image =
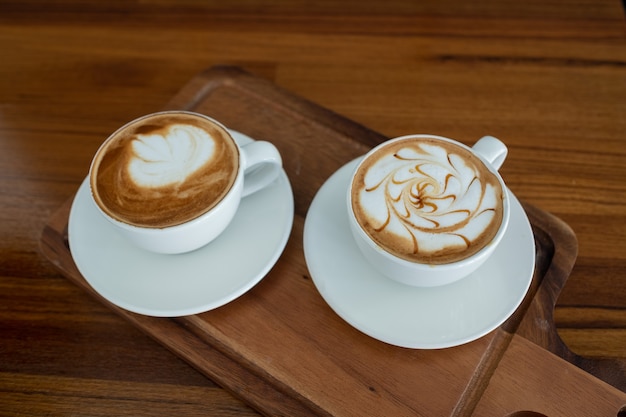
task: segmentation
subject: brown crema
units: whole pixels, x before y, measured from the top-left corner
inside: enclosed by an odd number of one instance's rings
[[[429,137],[414,137],[394,142],[382,147],[370,155],[362,162],[354,176],[351,189],[352,211],[363,230],[381,247],[395,256],[413,262],[432,264],[452,263],[471,256],[490,243],[500,228],[503,216],[503,190],[497,177],[470,151],[454,143]]]
[[[221,126],[204,117],[184,112],[169,112],[147,116],[136,120],[117,130],[99,149],[92,164],[90,179],[94,198],[100,208],[111,217],[121,222],[140,227],[163,228],[183,224],[200,216],[218,204],[233,186],[239,170],[239,151],[230,134]],[[213,139],[214,145],[212,157],[180,181],[162,186],[143,186],[133,179],[130,173],[130,163],[137,158],[132,143],[141,135],[159,135],[166,136],[173,125],[187,125],[202,129]]]

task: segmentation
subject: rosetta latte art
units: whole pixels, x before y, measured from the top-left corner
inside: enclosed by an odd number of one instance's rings
[[[214,152],[215,144],[213,138],[204,130],[191,125],[178,124],[170,126],[166,133],[138,134],[132,143],[133,155],[128,165],[129,176],[138,185],[146,187],[160,187],[183,182],[189,176],[211,160]]]
[[[207,119],[183,113],[170,114],[166,113],[138,120],[125,126],[116,132],[103,146],[95,159],[91,180],[96,202],[109,216],[119,221],[136,226],[159,228],[179,225],[198,217],[219,203],[235,183],[239,168],[239,155],[237,146],[224,128]]]
[[[432,263],[445,263],[473,254],[489,242],[496,233],[502,218],[502,192],[497,177],[485,168],[481,161],[465,149],[447,145],[443,147],[434,142],[400,142],[396,146],[365,167],[361,176],[356,177],[358,189],[357,204],[362,213],[357,217],[368,234],[377,242],[403,258]]]

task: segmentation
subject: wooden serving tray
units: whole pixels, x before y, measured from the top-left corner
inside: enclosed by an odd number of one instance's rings
[[[552,316],[557,297],[573,266],[577,251],[576,237],[568,226],[555,217],[529,205],[524,206],[533,227],[537,250],[537,265],[530,291],[515,314],[495,331],[469,344],[442,350],[411,350],[388,345],[362,334],[340,319],[326,304],[311,281],[304,259],[302,243],[305,214],[317,190],[335,170],[387,138],[381,135],[276,87],[271,83],[233,67],[215,67],[193,78],[165,108],[191,110],[211,115],[228,126],[254,138],[274,142],[284,157],[284,166],[294,191],[295,217],[292,234],[283,255],[273,269],[255,288],[231,303],[210,312],[177,318],[156,318],[135,314],[114,306],[97,294],[87,283],[74,265],[67,241],[67,225],[71,200],[61,207],[43,230],[41,245],[43,253],[71,280],[261,413],[270,416],[506,416],[528,410],[550,416],[616,416],[626,404],[626,394],[618,389],[625,379],[623,372],[608,362],[589,361],[572,354],[557,336]]]

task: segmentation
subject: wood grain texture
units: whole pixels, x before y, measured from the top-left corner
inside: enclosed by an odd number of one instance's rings
[[[80,382],[102,386],[132,385],[134,398],[116,408],[105,397],[94,397],[88,404],[77,402],[71,412],[85,415],[122,414],[131,401],[138,415],[158,414],[158,408],[148,397],[154,383],[171,388],[180,415],[206,415],[211,404],[231,401],[213,415],[232,415],[254,413],[233,398],[228,399],[207,379],[66,280],[39,251],[38,243],[47,220],[76,190],[87,171],[89,160],[104,138],[127,120],[162,108],[185,82],[203,69],[220,63],[237,65],[388,137],[415,132],[439,133],[469,143],[488,132],[505,140],[511,151],[502,175],[518,198],[562,218],[578,237],[578,258],[567,283],[556,301],[555,319],[559,337],[580,356],[626,361],[626,243],[624,115],[626,111],[626,25],[620,0],[584,0],[566,4],[557,0],[462,2],[411,1],[233,2],[152,0],[129,2],[7,0],[0,3],[0,45],[4,55],[0,63],[0,237],[0,409],[35,415],[62,414],[63,392]],[[207,397],[203,405],[185,403],[185,387],[199,387]],[[29,402],[15,401],[16,395],[29,395]],[[16,390],[7,388],[14,378]]]
[[[529,205],[526,209],[534,229],[537,251],[536,272],[529,292],[517,312],[496,331],[472,343],[451,349],[423,351],[398,348],[373,340],[350,327],[325,305],[311,281],[305,264],[302,245],[304,220],[313,190],[340,166],[384,138],[374,132],[234,67],[215,67],[200,74],[185,85],[166,107],[191,110],[217,117],[229,126],[254,137],[273,141],[284,157],[286,174],[291,178],[296,204],[296,215],[290,240],[280,260],[264,280],[240,299],[213,311],[172,320],[145,317],[112,308],[212,379],[266,415],[360,416],[365,415],[471,415],[483,396],[491,378],[501,369],[500,362],[507,353],[513,335],[518,331],[543,348],[554,352],[574,363],[579,359],[558,339],[552,315],[556,298],[565,284],[576,258],[577,241],[571,229],[557,218]],[[55,215],[44,231],[41,250],[69,279],[99,298],[76,270],[67,244],[66,231],[69,205],[65,204]],[[626,378],[626,373],[617,361],[585,360],[580,365],[619,387]],[[606,390],[605,384],[589,375],[586,389],[603,394],[587,397],[586,402],[605,401],[612,406],[626,400],[626,395],[613,388]],[[539,409],[572,402],[561,392],[558,397],[546,395],[532,403]],[[302,174],[301,166],[315,167]],[[539,361],[541,355],[530,352]],[[569,372],[554,368],[553,372]]]
[[[478,405],[472,415],[477,417],[499,415],[508,416],[521,411],[531,411],[543,416],[573,415],[590,416],[617,416],[623,409],[624,396],[614,387],[599,387],[594,380],[590,380],[590,375],[577,368],[560,366],[562,359],[552,355],[545,355],[537,346],[518,336],[515,336],[499,365]],[[558,400],[563,398],[568,398],[567,402]]]

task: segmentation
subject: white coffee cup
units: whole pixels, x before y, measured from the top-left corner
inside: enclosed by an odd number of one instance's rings
[[[281,157],[276,147],[269,142],[257,141],[239,147],[225,126],[206,115],[184,111],[166,111],[143,116],[121,127],[104,142],[94,156],[90,169],[90,188],[93,202],[105,218],[126,238],[140,248],[161,254],[177,254],[191,251],[206,245],[220,235],[233,219],[242,198],[266,187],[276,179],[282,167]],[[211,198],[209,190],[216,195]]]
[[[387,277],[408,285],[429,287],[448,284],[468,276],[484,263],[493,253],[506,231],[510,215],[509,200],[505,185],[498,171],[507,156],[507,147],[499,140],[490,136],[483,137],[472,148],[453,140],[435,135],[408,135],[384,142],[367,153],[359,163],[352,175],[347,195],[347,208],[350,227],[356,243],[364,257],[364,262],[369,262],[375,270]]]

